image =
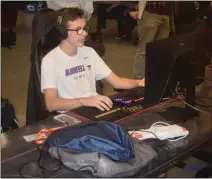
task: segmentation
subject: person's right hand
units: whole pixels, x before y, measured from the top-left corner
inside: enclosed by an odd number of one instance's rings
[[[99,95],[97,95],[95,96],[83,98],[80,99],[80,103],[84,106],[96,107],[97,108],[101,110],[101,111],[105,111],[105,110],[109,111],[112,108],[113,104],[110,98],[109,98],[105,96]]]

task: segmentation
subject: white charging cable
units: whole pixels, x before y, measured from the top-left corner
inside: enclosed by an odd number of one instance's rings
[[[164,125],[166,126],[170,126],[170,124],[160,121],[153,123],[150,128],[154,127],[155,126],[164,126]],[[158,125],[159,124],[165,124],[163,125]]]
[[[149,129],[151,129],[153,127],[170,126],[171,125],[165,122],[159,121],[154,123],[153,123]],[[181,137],[176,139],[166,139],[172,142],[180,140],[188,136],[186,135],[185,135]],[[152,133],[155,137],[156,138],[158,138],[156,134],[153,132],[147,131],[149,130],[144,130],[140,129],[141,133],[142,132]]]

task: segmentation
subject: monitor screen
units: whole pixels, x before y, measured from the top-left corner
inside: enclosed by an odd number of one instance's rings
[[[198,61],[202,61],[205,55],[204,45],[205,45],[203,36],[204,32],[200,32],[198,33],[188,33],[174,36],[169,38],[148,43],[146,47],[146,52],[145,75],[145,88],[144,97],[145,103],[158,103],[164,98],[168,96],[172,96],[175,94],[176,88],[180,83],[181,90],[193,87],[194,88],[195,86],[196,72]]]

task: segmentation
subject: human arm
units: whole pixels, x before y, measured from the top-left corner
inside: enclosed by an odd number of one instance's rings
[[[137,87],[141,87],[145,85],[145,79],[139,80],[132,79],[122,78],[118,76],[113,72],[111,70],[99,56],[94,50],[92,50],[92,54],[94,61],[95,70],[96,76],[96,80],[100,80],[104,79],[114,87],[112,88],[121,89],[129,89]]]
[[[48,89],[44,89],[45,102],[47,110],[51,112],[54,111],[65,111],[73,109],[79,107],[84,106],[95,107],[103,111],[106,110],[110,110],[111,107],[112,109],[112,102],[109,98],[105,96],[99,95],[88,97],[79,98],[71,99],[66,99],[57,97],[57,89],[51,88],[46,88]]]
[[[112,85],[114,87],[112,88],[119,89],[130,89],[138,87],[144,87],[145,85],[145,79],[140,80],[136,79],[134,79],[122,78],[118,76],[113,72],[112,71],[108,77],[106,77],[106,81]]]
[[[103,109],[109,110],[112,106],[112,101],[107,97],[99,95],[88,97],[80,98],[70,99],[65,99],[62,97],[60,97],[57,84],[59,79],[58,78],[56,74],[57,74],[57,68],[58,64],[55,61],[51,55],[46,55],[42,61],[41,70],[41,90],[44,94],[46,107],[49,111],[53,111],[68,110],[82,106],[91,106],[99,108],[101,110],[105,110]]]
[[[146,2],[147,1],[139,1],[137,11],[130,11],[129,13],[132,18],[138,20],[136,19],[141,19],[144,11],[145,10]]]
[[[137,20],[139,15],[139,11],[130,11],[129,14],[133,19]]]

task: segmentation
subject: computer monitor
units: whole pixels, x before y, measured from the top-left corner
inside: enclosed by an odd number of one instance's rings
[[[144,100],[146,104],[160,103],[162,99],[167,97],[171,97],[176,94],[176,89],[178,86],[178,91],[187,91],[186,101],[193,106],[193,98],[195,98],[196,71],[198,62],[204,60],[206,52],[205,51],[205,45],[208,43],[205,43],[206,37],[207,37],[204,32],[199,32],[197,33],[188,33],[179,35],[165,39],[152,42],[147,44],[146,49],[145,77],[145,83]]]

